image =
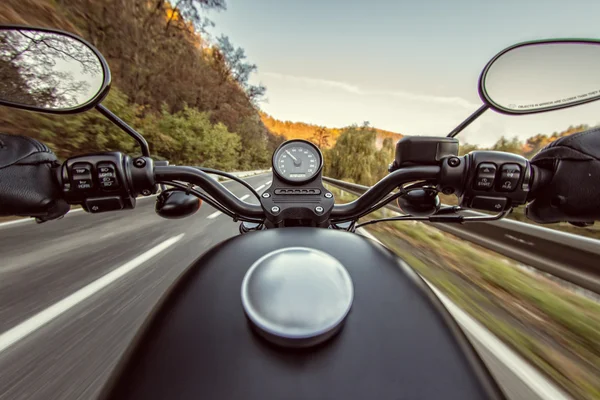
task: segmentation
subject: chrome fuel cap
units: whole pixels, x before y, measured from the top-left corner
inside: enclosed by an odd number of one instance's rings
[[[299,247],[291,247],[274,251],[263,256],[252,265],[243,279],[241,293],[243,308],[252,325],[261,336],[276,344],[288,347],[307,347],[321,343],[334,335],[341,327],[352,306],[353,296],[353,285],[349,273],[337,259],[326,253],[315,249]]]

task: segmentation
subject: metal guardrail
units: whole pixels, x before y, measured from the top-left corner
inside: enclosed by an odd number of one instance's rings
[[[266,173],[271,171],[271,169],[263,169],[265,170],[244,171],[230,172],[228,173],[239,178],[243,178],[248,177],[255,175]],[[221,177],[218,175],[209,174],[213,179],[217,180]]]
[[[600,294],[600,241],[559,231],[507,219],[503,219],[495,221],[460,224],[456,223],[426,223],[441,230],[489,249],[520,262],[594,292]],[[324,181],[352,193],[360,195],[367,191],[369,187],[346,182],[323,176]],[[473,211],[464,211],[464,215],[483,215]],[[398,207],[390,205],[386,207],[402,214]]]

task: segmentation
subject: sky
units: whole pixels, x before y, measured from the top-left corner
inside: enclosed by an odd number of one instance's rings
[[[581,37],[600,38],[598,23],[600,2],[592,0],[461,0],[371,0],[367,1],[341,0],[227,0],[227,11],[209,13],[216,26],[209,31],[214,36],[226,34],[235,45],[244,48],[250,62],[257,64],[258,70],[251,81],[267,86],[267,100],[259,106],[274,118],[337,127],[369,121],[372,126],[408,135],[445,135],[482,104],[477,91],[479,74],[489,59],[504,48],[521,41],[558,37]],[[600,102],[548,113],[520,116],[509,116],[488,111],[459,135],[460,141],[490,146],[502,135],[524,138],[540,133],[548,134],[581,123],[600,124]]]

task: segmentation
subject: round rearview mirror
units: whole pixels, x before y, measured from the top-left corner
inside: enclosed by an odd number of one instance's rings
[[[481,99],[494,110],[507,114],[528,114],[564,108],[582,104],[600,99],[600,41],[585,39],[557,39],[522,43],[503,50],[490,61],[482,72],[479,82],[479,91]]]
[[[107,95],[110,84],[110,73],[106,62],[96,49],[81,38],[66,32],[42,28],[31,28],[15,26],[0,26],[0,104],[13,107],[48,113],[72,113],[84,111],[97,105]]]

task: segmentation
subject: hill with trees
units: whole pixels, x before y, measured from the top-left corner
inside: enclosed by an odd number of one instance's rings
[[[0,10],[0,22],[62,29],[80,35],[96,46],[107,59],[113,76],[112,90],[104,104],[147,137],[153,156],[168,158],[173,162],[231,169],[261,168],[269,165],[271,152],[285,139],[270,132],[263,124],[258,113],[258,104],[265,94],[266,88],[249,84],[249,77],[258,67],[249,62],[244,50],[232,44],[228,37],[211,38],[204,29],[212,23],[206,17],[208,12],[226,10],[225,0],[178,0],[172,4],[162,0],[5,0]],[[4,132],[31,136],[43,140],[62,158],[89,151],[117,150],[138,152],[132,140],[94,111],[73,115],[50,116],[0,108],[0,122]]]
[[[503,136],[499,138],[493,146],[486,148],[466,143],[461,145],[461,154],[465,154],[474,150],[492,150],[509,152],[521,155],[530,159],[541,149],[550,143],[560,138],[592,128],[589,125],[581,124],[580,125],[570,126],[565,130],[558,132],[556,131],[551,134],[537,134],[525,140],[521,140],[517,137],[507,138]]]
[[[330,128],[313,124],[301,122],[283,121],[277,119],[265,113],[261,112],[260,114],[262,121],[271,132],[281,135],[287,140],[294,139],[301,139],[310,140],[322,148],[332,148],[335,144],[345,128]],[[376,128],[372,128],[376,135],[376,143],[378,147],[382,147],[384,139],[389,138],[395,142],[403,137],[401,134]]]

